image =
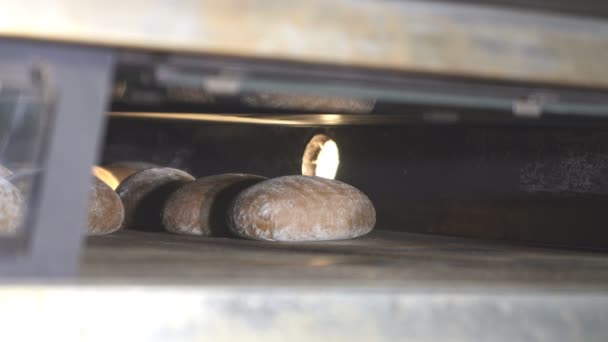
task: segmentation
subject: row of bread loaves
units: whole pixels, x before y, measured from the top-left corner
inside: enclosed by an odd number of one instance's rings
[[[95,176],[91,184],[87,220],[88,233],[94,235],[111,233],[121,228],[160,231],[165,230],[173,233],[210,236],[235,236],[248,239],[282,241],[305,241],[347,239],[361,236],[372,230],[375,224],[375,210],[367,196],[352,186],[338,181],[306,176],[287,176],[269,179],[260,176],[244,174],[223,174],[196,179],[184,171],[150,164],[124,163],[94,169]],[[25,205],[21,191],[9,181],[11,172],[0,168],[0,232],[15,232],[21,223]]]
[[[270,179],[254,175],[230,173],[195,179],[184,171],[171,168],[152,168],[137,172],[125,179],[116,190],[124,205],[125,215],[123,227],[130,229],[160,231],[165,230],[173,233],[209,236],[236,236],[248,239],[282,241],[308,241],[346,239],[361,236],[371,231],[375,224],[375,210],[367,196],[355,188],[339,181],[307,176],[287,176]]]

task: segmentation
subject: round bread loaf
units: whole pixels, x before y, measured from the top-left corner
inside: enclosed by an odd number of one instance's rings
[[[113,189],[97,177],[93,177],[93,181],[90,187],[90,199],[88,207],[88,233],[92,235],[99,235],[111,233],[119,229],[122,224],[124,216],[124,209],[120,198]]]
[[[110,172],[119,184],[128,177],[133,174],[139,171],[152,168],[157,168],[161,166],[155,164],[146,162],[130,161],[126,161],[122,162],[116,162],[102,167]]]
[[[21,225],[25,207],[25,202],[20,190],[9,181],[3,177],[0,177],[0,234],[5,235],[10,235],[15,234]]]
[[[194,180],[191,175],[183,171],[171,168],[152,168],[137,172],[125,179],[119,186],[116,191],[122,200],[125,212],[123,227],[130,229],[136,229],[150,231],[162,231],[162,211],[165,203],[171,193],[184,184]]]
[[[237,196],[228,213],[228,224],[231,232],[240,237],[258,240],[289,241],[308,241],[345,239],[358,237],[368,233],[374,228],[376,218],[375,210],[369,198],[356,188],[341,182],[317,177],[301,176],[286,176],[265,181],[246,189]]]
[[[260,176],[244,174],[222,174],[202,178],[184,185],[172,194],[167,201],[163,213],[163,224],[166,230],[174,233],[194,235],[213,236],[225,236],[229,235],[226,223],[226,215],[229,205],[240,192],[249,187],[266,179]]]

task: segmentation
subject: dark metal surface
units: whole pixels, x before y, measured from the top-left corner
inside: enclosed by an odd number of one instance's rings
[[[0,44],[0,67],[19,77],[29,77],[35,67],[48,89],[52,91],[54,100],[53,107],[54,116],[42,148],[43,157],[40,163],[41,172],[34,190],[31,203],[34,207],[26,221],[25,234],[18,240],[10,241],[12,251],[0,261],[0,273],[1,277],[20,276],[38,277],[74,275],[77,270],[82,241],[85,232],[84,223],[90,178],[90,168],[95,159],[104,121],[103,113],[108,100],[113,53],[109,50],[63,46],[42,43],[22,42],[2,40]]]
[[[424,233],[428,232],[572,246],[608,248],[608,232],[605,228],[608,200],[608,131],[605,124],[580,122],[549,126],[530,119],[529,125],[465,124],[442,125],[420,124],[392,124],[385,126],[342,126],[293,127],[286,125],[262,125],[192,121],[146,120],[112,117],[108,130],[103,161],[109,163],[125,160],[138,160],[183,169],[198,177],[230,172],[248,173],[271,177],[300,173],[305,146],[315,134],[323,133],[331,137],[338,145],[340,157],[337,179],[357,187],[369,196],[376,208],[379,225],[385,229]],[[306,117],[307,124],[320,117]],[[256,122],[256,118],[246,117],[251,122]]]
[[[486,241],[383,231],[377,228],[369,235],[353,240],[299,243],[285,243],[250,241],[235,239],[180,236],[167,233],[147,233],[132,231],[122,231],[112,235],[89,238],[81,269],[82,279],[98,282],[187,284],[317,286],[340,286],[344,288],[359,286],[386,288],[395,286],[446,289],[464,289],[478,287],[488,290],[499,289],[543,290],[608,291],[608,254],[583,251],[531,247]]]
[[[494,6],[498,8],[518,8],[540,12],[550,12],[559,13],[565,15],[575,15],[604,18],[608,17],[608,3],[602,0],[585,0],[581,1],[567,0],[440,0],[447,3],[463,3],[481,6]]]
[[[59,294],[34,288],[22,295],[40,293],[42,298],[61,298],[61,303],[73,303],[73,312],[83,301],[103,311],[110,299],[124,304],[128,317],[137,317],[156,329],[154,337],[169,333],[184,338],[219,338],[256,340],[333,338],[337,340],[490,341],[604,341],[608,333],[604,323],[608,317],[608,254],[540,248],[444,237],[377,231],[355,240],[300,243],[277,243],[122,231],[117,234],[89,239],[81,271],[82,281],[95,286],[63,289]],[[92,320],[81,323],[95,331],[102,331]],[[143,327],[135,330],[140,334],[150,331]],[[124,326],[127,332],[134,328],[132,324]],[[121,310],[112,317],[119,317],[126,312]]]
[[[511,118],[537,118],[547,116],[606,117],[608,112],[608,93],[602,89],[560,86],[540,83],[511,82],[439,75],[300,63],[239,58],[193,57],[134,54],[124,54],[116,72],[113,101],[113,111],[263,114],[374,114],[368,121],[374,121],[376,115],[397,115],[427,111],[462,111],[461,116],[475,117],[467,112],[477,111],[482,120],[500,119],[502,115]]]

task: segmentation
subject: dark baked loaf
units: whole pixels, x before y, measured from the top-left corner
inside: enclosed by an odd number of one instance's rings
[[[339,181],[307,176],[286,176],[265,181],[246,189],[237,196],[228,213],[230,231],[240,237],[259,240],[298,241],[332,240],[354,238],[368,233],[374,228],[376,216],[374,207],[368,197],[356,188]]]
[[[130,229],[134,229],[150,231],[158,231],[162,230],[162,212],[165,202],[172,193],[185,183],[195,180],[191,175],[181,170],[170,168],[152,168],[137,172],[123,180],[116,191],[122,201],[125,212],[123,227]]]
[[[92,183],[90,187],[90,199],[88,207],[87,225],[89,234],[96,235],[108,234],[117,230],[121,227],[124,216],[124,209],[120,198],[113,189],[97,177],[93,177]]]
[[[163,213],[163,225],[167,231],[182,234],[212,236],[229,236],[225,218],[229,206],[236,196],[243,190],[266,179],[260,176],[244,174],[222,174],[202,178],[184,185],[172,194],[166,203]]]

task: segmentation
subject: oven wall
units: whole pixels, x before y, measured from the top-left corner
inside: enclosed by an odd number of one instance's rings
[[[604,228],[608,204],[608,131],[604,128],[541,127],[521,126],[445,126],[417,125],[384,127],[368,126],[317,128],[188,122],[147,121],[130,119],[112,119],[109,124],[101,163],[125,160],[141,160],[184,169],[198,177],[227,172],[240,172],[258,174],[270,177],[300,173],[301,159],[306,143],[315,133],[327,133],[335,139],[340,149],[340,165],[337,178],[358,187],[370,197],[376,206],[379,229],[479,237],[596,248],[608,247],[608,234]]]

